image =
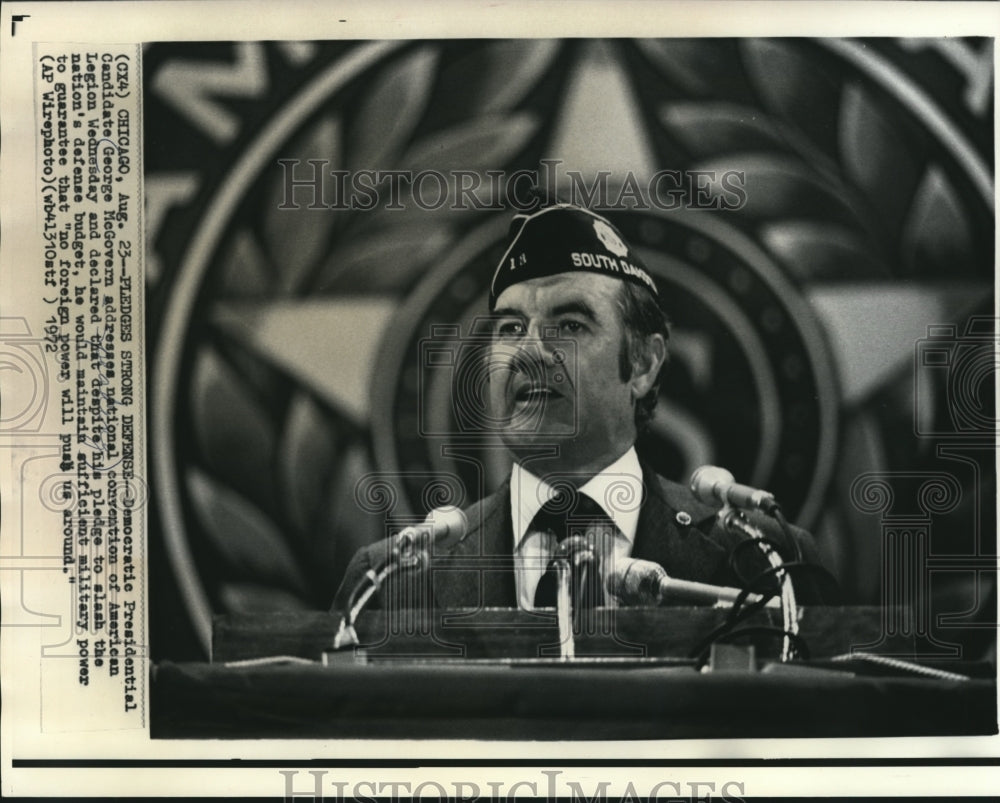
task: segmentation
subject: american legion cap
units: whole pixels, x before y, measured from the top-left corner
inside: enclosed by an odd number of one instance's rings
[[[515,215],[508,233],[509,244],[495,271],[490,288],[489,307],[495,309],[497,299],[507,287],[527,280],[573,271],[592,272],[628,281],[645,288],[657,297],[658,291],[655,283],[638,256],[626,243],[618,230],[605,218],[589,210],[570,204],[555,204],[530,213]]]

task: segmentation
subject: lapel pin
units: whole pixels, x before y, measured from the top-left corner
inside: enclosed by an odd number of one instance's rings
[[[677,524],[683,527],[686,527],[690,525],[692,521],[690,514],[685,511],[678,511],[675,517]]]

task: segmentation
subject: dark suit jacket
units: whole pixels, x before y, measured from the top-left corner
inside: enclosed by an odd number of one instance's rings
[[[686,487],[662,478],[644,466],[645,495],[640,512],[632,557],[660,563],[671,577],[726,586],[742,586],[739,578],[728,563],[731,551],[743,538],[728,532],[717,521],[718,508],[700,503]],[[507,481],[494,493],[465,510],[469,527],[464,539],[449,551],[431,556],[430,588],[431,604],[441,608],[517,607],[513,554],[513,534],[510,511],[510,489]],[[356,552],[334,599],[333,611],[345,610],[350,594],[371,567],[383,565],[390,545],[386,539]],[[819,585],[809,577],[794,577],[798,602],[812,605],[822,601]],[[748,577],[769,567],[762,553],[756,548],[743,550],[738,567]],[[772,540],[782,545],[787,541],[776,523],[762,514],[752,512],[748,517]],[[793,528],[805,561],[819,564],[811,535],[798,528]],[[793,558],[790,548],[780,550],[787,561]],[[415,605],[415,600],[401,602],[397,595],[394,604]],[[372,599],[373,607],[381,601]]]

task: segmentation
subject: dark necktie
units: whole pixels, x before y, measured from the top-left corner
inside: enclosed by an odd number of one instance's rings
[[[544,505],[532,520],[530,530],[548,531],[555,535],[557,546],[571,535],[586,536],[599,527],[607,529],[614,526],[610,519],[593,499],[582,493],[561,491]],[[545,573],[537,586],[534,599],[535,607],[555,607],[558,579],[555,560],[550,560]],[[592,587],[600,579],[592,575],[583,589],[574,589],[574,597],[580,607],[592,607],[603,602],[603,593]]]

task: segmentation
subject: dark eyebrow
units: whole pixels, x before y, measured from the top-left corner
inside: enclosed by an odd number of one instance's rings
[[[491,315],[493,318],[508,317],[524,317],[524,313],[516,308],[500,308],[494,310]]]
[[[597,323],[597,318],[595,312],[585,301],[572,301],[553,307],[550,313],[553,316],[558,316],[563,314],[572,313],[580,314],[592,322]]]

